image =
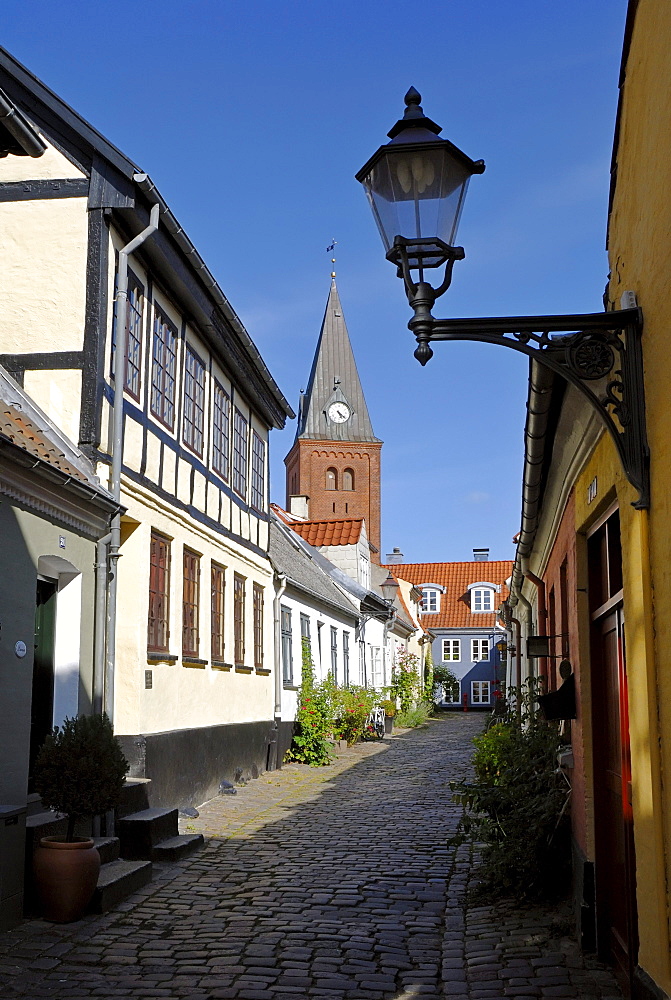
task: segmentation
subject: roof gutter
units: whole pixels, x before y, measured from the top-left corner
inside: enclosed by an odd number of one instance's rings
[[[0,89],[0,122],[16,141],[26,154],[34,158],[42,156],[47,147],[33,127],[15,106],[4,92]]]
[[[527,405],[527,417],[524,434],[525,444],[525,455],[523,476],[521,529],[512,573],[509,603],[512,608],[520,603],[524,606],[530,621],[531,609],[528,601],[522,594],[522,588],[538,526],[542,489],[543,470],[546,448],[548,424],[555,375],[532,359],[530,363],[529,390]]]
[[[230,323],[253,362],[263,380],[280,407],[289,418],[295,418],[295,413],[277,385],[251,338],[212,274],[186,233],[169,208],[151,179],[146,173],[136,173],[133,179],[143,193],[147,195],[151,202],[159,203],[161,214],[161,224],[168,231],[187,258],[207,289]]]

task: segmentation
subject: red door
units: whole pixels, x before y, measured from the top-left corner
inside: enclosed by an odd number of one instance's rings
[[[595,800],[595,861],[597,944],[601,957],[613,964],[622,988],[630,993],[637,959],[638,945],[632,805],[627,683],[619,537],[619,521],[616,513],[589,543],[592,617],[591,648]]]

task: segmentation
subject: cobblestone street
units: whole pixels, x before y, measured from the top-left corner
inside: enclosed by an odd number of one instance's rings
[[[569,936],[566,913],[508,905],[466,906],[465,890],[474,870],[467,847],[452,852],[444,843],[457,822],[459,810],[451,801],[447,781],[467,775],[470,741],[483,720],[471,714],[453,716],[378,744],[362,744],[343,753],[332,767],[315,770],[293,764],[250,783],[234,796],[224,795],[205,806],[187,828],[202,831],[210,840],[196,857],[157,871],[154,882],[111,913],[63,926],[34,920],[0,937],[0,997],[9,998],[167,997],[191,1000],[301,998],[348,1000],[531,997],[619,998],[613,977],[593,959],[584,959]]]

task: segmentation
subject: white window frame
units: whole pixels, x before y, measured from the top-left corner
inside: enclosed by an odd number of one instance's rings
[[[488,680],[471,681],[471,704],[476,705],[489,705],[491,702],[491,682]],[[476,686],[478,690],[476,698]],[[484,696],[486,690],[486,699]]]
[[[461,662],[461,639],[446,638],[442,638],[442,652],[441,654],[442,662]],[[448,655],[446,655],[446,650],[449,650]]]
[[[479,587],[471,589],[471,609],[472,613],[493,613],[495,609],[494,604],[494,589],[490,587]],[[481,607],[476,607],[477,603],[483,604]],[[488,606],[484,606],[486,603]]]
[[[440,613],[440,591],[434,588],[422,588],[422,595],[421,609],[423,613],[431,614]],[[435,603],[435,607],[430,607],[428,602]]]
[[[457,678],[456,690],[457,692],[455,699],[451,699],[447,697],[448,693],[446,684],[441,684],[443,695],[443,702],[446,704],[454,705],[462,703],[462,679]]]
[[[489,639],[473,638],[471,641],[471,662],[480,662],[489,660],[490,650],[490,646]]]

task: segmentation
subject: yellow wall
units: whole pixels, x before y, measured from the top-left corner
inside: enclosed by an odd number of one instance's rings
[[[671,276],[671,64],[669,53],[671,34],[671,4],[664,0],[640,0],[626,69],[617,156],[617,184],[610,222],[609,251],[611,268],[610,299],[617,304],[624,290],[634,291],[643,310],[645,327],[643,337],[647,423],[651,457],[651,507],[649,515],[632,512],[625,502],[621,503],[625,566],[625,601],[630,687],[632,751],[636,758],[635,811],[639,917],[641,945],[639,963],[665,991],[670,992],[668,904],[671,875],[671,795],[663,793],[662,776],[671,774],[671,673],[667,665],[671,640],[671,408],[668,401],[671,358],[669,311],[669,283]]]

